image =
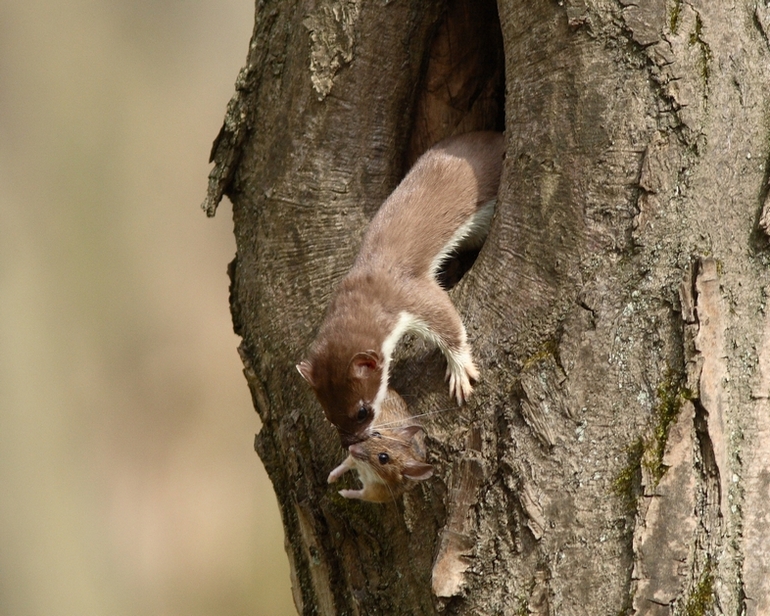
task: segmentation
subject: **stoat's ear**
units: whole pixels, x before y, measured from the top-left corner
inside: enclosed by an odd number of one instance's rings
[[[313,371],[312,364],[308,360],[304,360],[296,365],[297,370],[308,383],[312,386],[314,386],[313,375]]]
[[[349,367],[349,373],[351,377],[359,379],[367,378],[371,373],[380,369],[381,365],[381,359],[379,355],[376,351],[358,352],[351,360]]]
[[[415,481],[425,480],[431,477],[433,473],[433,468],[431,464],[419,462],[408,462],[405,466],[402,472],[403,475]]]

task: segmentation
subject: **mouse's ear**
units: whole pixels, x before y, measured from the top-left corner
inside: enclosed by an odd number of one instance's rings
[[[363,379],[368,377],[374,372],[381,370],[382,362],[379,354],[375,351],[358,352],[351,360],[349,366],[349,373],[352,378]]]
[[[393,431],[396,435],[405,439],[405,440],[409,440],[415,435],[423,430],[422,426],[416,425],[409,425],[405,426],[399,427],[393,429]]]
[[[431,477],[433,473],[433,468],[431,464],[421,462],[409,461],[405,466],[402,472],[403,475],[415,481],[425,480]]]
[[[307,360],[304,360],[296,365],[297,370],[306,381],[312,386],[314,386],[313,373],[313,368],[311,363]]]

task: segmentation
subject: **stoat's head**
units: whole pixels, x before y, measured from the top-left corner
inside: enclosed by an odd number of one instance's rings
[[[375,403],[383,377],[383,363],[380,354],[375,351],[357,352],[346,365],[341,365],[337,362],[319,361],[319,358],[304,360],[297,365],[297,369],[314,390],[327,418],[337,429],[344,448],[367,439],[367,430],[375,416]]]

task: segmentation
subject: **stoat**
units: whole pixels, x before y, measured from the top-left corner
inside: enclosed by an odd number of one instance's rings
[[[473,391],[471,382],[478,379],[479,373],[473,361],[464,326],[446,291],[438,284],[437,275],[443,262],[459,247],[479,247],[485,238],[492,217],[498,190],[504,153],[503,134],[494,132],[474,132],[446,139],[424,153],[381,207],[369,225],[359,254],[351,270],[339,284],[307,359],[297,365],[299,372],[313,388],[328,419],[336,426],[344,447],[368,438],[366,430],[379,414],[388,391],[389,369],[394,346],[406,332],[413,332],[436,344],[446,357],[450,395],[461,405]]]
[[[350,499],[359,499],[372,502],[386,502],[394,499],[415,485],[417,481],[425,480],[432,476],[433,466],[425,462],[426,454],[422,431],[409,414],[405,402],[394,390],[389,389],[376,422],[371,424],[370,436],[367,440],[350,445],[348,457],[329,474],[328,482],[333,483],[349,470],[357,470],[363,488],[357,490],[345,489],[338,491],[343,496]]]

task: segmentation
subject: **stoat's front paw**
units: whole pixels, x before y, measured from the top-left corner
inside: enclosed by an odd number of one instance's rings
[[[449,356],[446,376],[449,382],[449,390],[450,396],[455,398],[460,406],[469,399],[473,389],[471,381],[477,381],[479,377],[479,372],[473,362],[470,352],[466,350],[456,356]]]

